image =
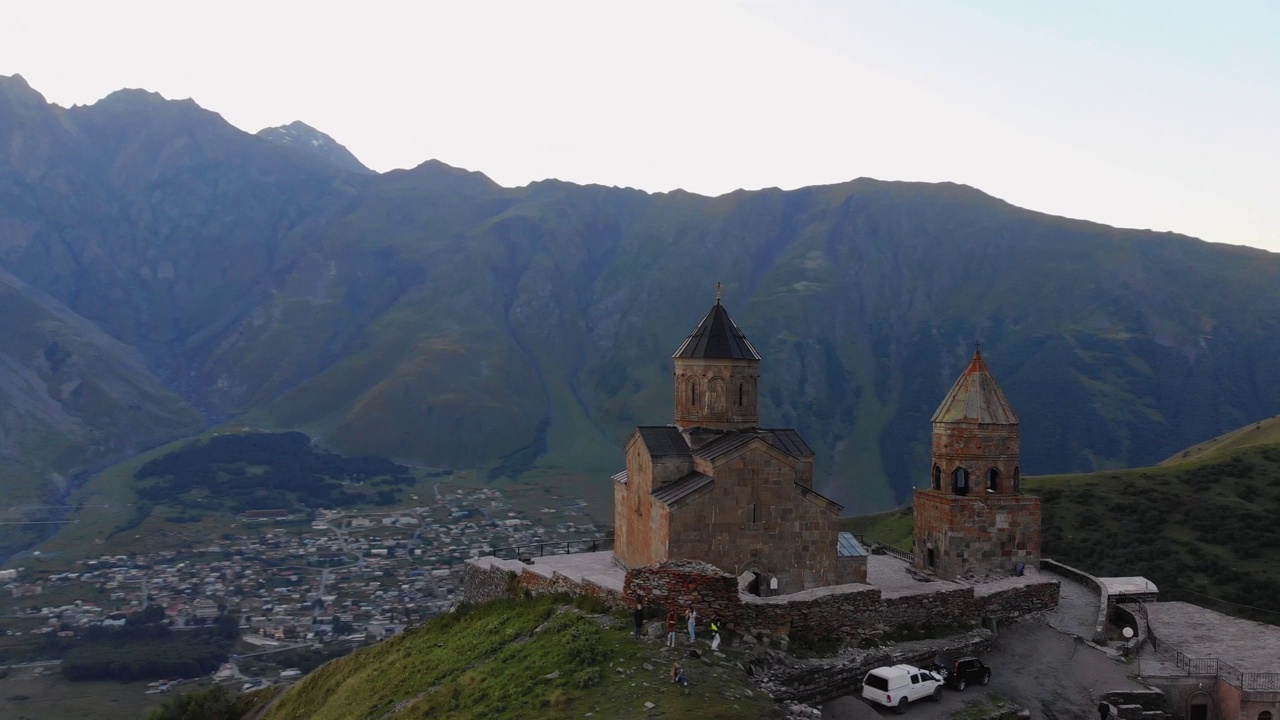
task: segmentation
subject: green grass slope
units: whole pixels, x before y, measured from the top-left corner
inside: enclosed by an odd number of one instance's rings
[[[1228,455],[1212,455],[1200,461],[1122,471],[1029,478],[1025,490],[1042,497],[1042,554],[1102,576],[1144,575],[1158,584],[1163,599],[1188,601],[1267,622],[1280,623],[1280,473],[1280,444],[1248,446]]]
[[[501,601],[465,609],[436,618],[397,637],[329,663],[310,674],[276,701],[264,715],[264,720],[346,720],[350,718],[488,720],[527,718],[676,718],[735,719],[780,717],[775,706],[762,692],[752,689],[736,665],[688,659],[683,648],[667,650],[657,641],[634,641],[629,620],[607,615],[589,615],[550,597],[530,600]],[[668,673],[673,660],[684,661],[691,686],[682,689],[670,682]]]
[[[0,269],[0,316],[5,319],[0,344],[0,483],[6,501],[0,511],[0,559],[38,539],[57,516],[52,506],[60,505],[70,477],[85,467],[127,456],[163,440],[197,431],[205,424],[199,413],[163,384],[135,350],[114,339],[49,296]]]
[[[1173,465],[1094,473],[1032,477],[1024,479],[1024,491],[1042,498],[1042,554],[1100,576],[1144,576],[1158,584],[1163,599],[1182,600],[1266,622],[1280,623],[1280,465],[1280,444],[1243,444],[1235,450],[1214,451]],[[911,507],[844,520],[844,529],[903,548],[911,548]],[[1261,429],[1247,428],[1229,437],[1253,437],[1269,428],[1265,423]]]
[[[1280,444],[1280,414],[1237,429],[1193,446],[1173,455],[1160,463],[1159,466],[1169,466],[1188,461],[1202,460],[1211,457],[1229,455],[1239,449],[1259,445]]]

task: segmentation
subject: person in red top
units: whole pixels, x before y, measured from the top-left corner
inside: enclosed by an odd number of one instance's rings
[[[666,621],[666,628],[668,636],[667,643],[667,647],[675,647],[678,618],[675,608],[669,610]]]

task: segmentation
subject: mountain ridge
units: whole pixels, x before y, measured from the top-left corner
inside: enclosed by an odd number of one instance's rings
[[[1280,256],[1173,234],[1121,229],[1024,210],[967,185],[858,180],[794,190],[742,190],[716,197],[547,181],[506,189],[482,174],[429,160],[412,169],[368,175],[256,138],[192,103],[159,111],[83,106],[65,111],[26,95],[22,112],[0,109],[0,148],[34,148],[40,152],[0,155],[0,265],[142,354],[154,374],[212,421],[244,415],[266,428],[306,430],[334,449],[438,466],[498,468],[498,474],[538,473],[567,483],[600,482],[621,463],[620,444],[633,427],[672,419],[670,354],[711,304],[716,282],[724,282],[726,306],[762,355],[761,421],[800,429],[816,451],[819,488],[854,511],[892,506],[926,475],[928,418],[981,339],[989,364],[1023,422],[1027,474],[1152,463],[1195,441],[1277,412],[1280,390],[1259,380],[1280,373]]]

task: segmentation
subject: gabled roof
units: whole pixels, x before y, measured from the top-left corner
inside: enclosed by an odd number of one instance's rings
[[[770,430],[746,430],[726,433],[698,448],[692,453],[697,457],[712,462],[744,446],[756,438],[762,439],[776,449],[796,459],[805,459],[813,457],[813,453],[798,432],[792,429],[772,429]]]
[[[792,484],[795,489],[808,498],[815,498],[830,509],[837,514],[843,509],[843,505],[832,500],[824,495],[809,487],[797,482]]]
[[[751,433],[731,433],[718,438],[697,449],[693,454],[697,457],[709,461],[713,461],[742,447],[754,440],[757,436]]]
[[[671,426],[641,426],[637,429],[651,457],[678,456],[686,456],[691,454],[688,444],[678,428]]]
[[[1019,424],[1019,420],[988,368],[980,352],[976,350],[972,361],[955,383],[930,420],[935,423],[962,423],[1013,425]]]
[[[799,459],[812,457],[814,453],[797,431],[793,429],[771,429],[759,431],[767,435],[766,439],[770,444],[788,454]]]
[[[680,479],[665,485],[656,490],[652,494],[655,499],[669,506],[698,490],[712,483],[714,478],[701,473],[694,472]]]
[[[761,361],[760,356],[718,300],[699,324],[675,352],[672,358],[738,359]]]

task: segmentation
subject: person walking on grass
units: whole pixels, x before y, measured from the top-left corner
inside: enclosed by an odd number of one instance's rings
[[[668,611],[666,620],[667,640],[667,647],[675,647],[676,634],[677,628],[677,611],[673,608]]]
[[[712,619],[710,623],[710,631],[712,632],[711,651],[717,651],[721,641],[719,622],[715,619]]]
[[[687,627],[691,645],[696,641],[696,623],[697,611],[691,608],[687,612]]]
[[[643,635],[644,615],[645,617],[644,606],[639,600],[635,603],[634,616],[635,636],[637,640],[642,639]]]

